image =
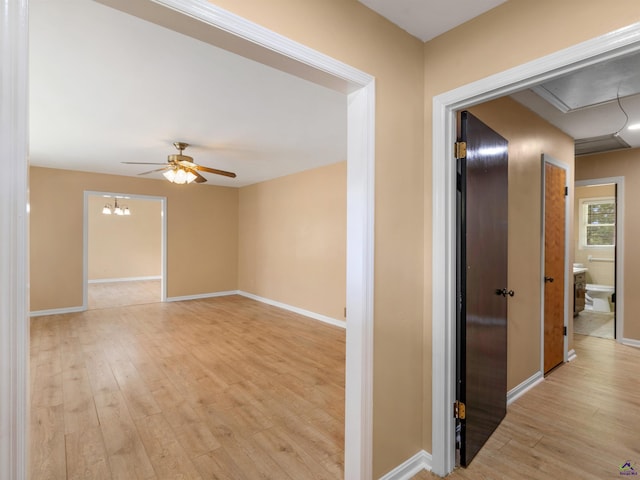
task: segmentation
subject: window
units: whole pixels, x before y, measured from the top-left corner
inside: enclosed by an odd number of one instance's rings
[[[615,246],[615,227],[616,211],[615,198],[611,197],[605,198],[580,199],[580,248],[587,248],[610,247]]]

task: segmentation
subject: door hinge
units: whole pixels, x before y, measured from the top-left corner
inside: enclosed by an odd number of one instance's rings
[[[564,189],[564,195],[567,196],[568,196],[568,186],[565,186]]]
[[[567,326],[564,326],[563,329],[563,335],[566,336],[567,336]]]
[[[467,150],[467,143],[465,142],[456,142],[454,148],[455,159],[461,159],[466,158]]]
[[[466,415],[466,410],[465,405],[463,402],[455,401],[454,404],[453,408],[454,412],[454,418],[459,419],[465,419]]]

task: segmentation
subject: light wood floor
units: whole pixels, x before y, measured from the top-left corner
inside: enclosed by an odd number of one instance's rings
[[[640,349],[621,345],[612,340],[580,335],[575,335],[576,360],[553,371],[543,383],[531,390],[509,407],[506,418],[467,469],[457,468],[447,479],[529,479],[533,480],[564,479],[605,479],[622,478],[618,467],[629,460],[638,471],[640,465],[640,383],[638,379],[640,360]],[[412,478],[422,480],[439,478],[430,473],[424,472]]]
[[[88,310],[152,303],[156,303],[161,301],[161,280],[139,280],[134,281],[95,283],[88,283]]]
[[[335,480],[343,477],[345,330],[237,296],[187,302],[158,303],[35,318],[31,330],[31,440],[30,459],[31,479],[270,479],[287,480],[320,479]]]
[[[32,419],[30,462],[32,479],[132,479],[191,478],[214,479],[342,479],[344,412],[344,331],[239,296],[175,303],[141,305],[38,318],[32,321],[31,356]],[[615,341],[575,335],[576,360],[555,370],[544,382],[510,405],[506,419],[467,469],[457,469],[448,479],[589,479],[620,478],[618,466],[627,461],[640,465],[640,390],[637,377],[640,349],[619,345]],[[413,479],[435,479],[435,475],[424,471]]]

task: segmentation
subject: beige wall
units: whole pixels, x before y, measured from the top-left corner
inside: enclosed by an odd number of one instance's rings
[[[105,198],[101,195],[89,195],[87,217],[88,241],[87,255],[88,259],[88,280],[97,280],[155,276],[161,276],[161,251],[162,239],[161,204],[160,200],[120,199],[119,206],[126,205],[132,213],[128,216],[111,214],[106,216],[101,212],[106,203],[114,206],[114,198]]]
[[[353,0],[282,0],[265,2],[261,0],[209,0],[214,3],[268,28],[376,76],[376,203],[374,409],[374,475],[379,476],[417,452],[421,447],[431,452],[431,188],[431,100],[433,96],[640,20],[640,13],[634,0],[623,0],[611,3],[594,0],[558,2],[554,0],[512,0],[483,16],[424,45],[424,63],[416,59],[416,49],[422,47],[419,43]],[[423,429],[416,421],[424,414]],[[422,85],[423,93],[416,92],[417,82]],[[417,342],[423,332],[423,343]],[[424,192],[423,200],[416,197]]]
[[[583,199],[609,197],[615,197],[615,184],[604,185],[576,187],[575,191],[574,234],[574,263],[582,263],[588,270],[586,274],[586,279],[588,283],[607,285],[615,285],[615,264],[604,262],[589,262],[588,257],[591,256],[598,258],[608,258],[615,261],[615,247],[608,247],[590,248],[588,247],[580,248],[579,221],[580,200]]]
[[[624,281],[623,295],[625,316],[622,338],[640,340],[640,318],[634,313],[640,310],[640,297],[636,293],[640,280],[640,244],[637,240],[640,236],[640,220],[635,207],[640,204],[640,149],[631,149],[605,154],[599,154],[577,157],[576,162],[576,180],[586,180],[620,176],[624,177]],[[585,264],[590,268],[593,264]]]
[[[82,306],[83,232],[83,202],[85,190],[167,197],[167,296],[172,297],[232,290],[237,289],[237,272],[238,190],[233,188],[198,185],[175,185],[165,181],[32,167],[30,171],[30,260],[31,310],[35,311]]]
[[[504,4],[469,22],[426,43],[424,48],[425,92],[425,243],[425,286],[428,292],[430,288],[431,268],[430,262],[431,212],[432,204],[430,187],[432,179],[432,97],[469,83],[506,70],[634,23],[640,21],[640,11],[635,0],[623,0],[611,3],[598,0],[575,0],[558,2],[554,0],[510,0]],[[430,305],[427,300],[425,323],[424,350],[425,365],[424,372],[424,449],[431,451],[431,328]]]
[[[424,280],[423,135],[424,78],[423,73],[423,44],[355,0],[210,0],[217,5],[294,40],[373,75],[376,79],[375,209],[374,390],[373,413],[374,477],[382,475],[422,449],[422,419],[423,349],[422,345]]]
[[[242,188],[239,197],[239,269],[238,273],[239,289],[253,294],[344,321],[344,310],[346,299],[346,161]]]
[[[546,154],[568,166],[568,182],[571,186],[574,157],[574,144],[571,138],[510,98],[503,98],[469,109],[473,114],[509,141],[509,169],[508,286],[517,293],[508,302],[508,389],[514,388],[540,370],[541,320],[540,306],[542,300],[541,283],[541,239],[542,211],[541,207],[542,175],[541,154]]]
[[[210,0],[216,4],[263,26],[362,70],[376,77],[375,291],[374,358],[374,477],[381,475],[422,449],[431,450],[431,300],[431,277],[431,170],[432,166],[431,109],[433,96],[640,20],[640,11],[635,0],[601,1],[512,0],[484,15],[424,45],[354,0]],[[173,227],[172,245],[196,245],[203,235],[189,234],[185,224],[190,222],[187,216]],[[59,266],[78,269],[77,259],[73,257]],[[189,265],[183,261],[183,268],[175,269],[180,277],[188,275]],[[63,224],[73,227],[73,220],[61,220]],[[640,328],[635,328],[635,338],[640,338]],[[188,281],[184,290],[194,289]]]

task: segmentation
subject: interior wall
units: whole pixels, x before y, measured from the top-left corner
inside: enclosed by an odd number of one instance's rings
[[[587,186],[575,187],[574,233],[575,231],[574,240],[574,263],[582,263],[588,270],[586,273],[586,279],[587,283],[606,285],[615,285],[615,247],[603,247],[591,248],[587,247],[581,248],[580,245],[579,217],[580,207],[580,200],[584,199],[608,197],[615,197],[616,191],[614,183],[609,185]],[[612,260],[612,262],[589,262],[589,256],[600,258],[607,258]]]
[[[376,78],[375,147],[375,268],[373,388],[373,476],[378,478],[422,449],[423,347],[424,274],[423,139],[424,78],[422,52],[424,44],[355,0],[281,0],[275,1],[253,0],[210,0],[215,4],[247,19],[370,74]]]
[[[241,188],[239,196],[239,259],[238,278],[240,290],[343,321],[346,295],[346,161]]]
[[[508,390],[516,387],[540,370],[542,279],[541,264],[542,238],[541,234],[542,216],[541,200],[542,192],[542,171],[541,154],[546,154],[568,166],[568,184],[572,184],[572,176],[574,156],[574,140],[512,99],[506,97],[468,109],[477,117],[509,141],[508,236],[508,288],[517,292],[508,301]],[[567,252],[568,258],[572,258],[571,252]],[[569,226],[573,225],[569,218]]]
[[[640,270],[634,267],[640,264],[640,245],[637,240],[640,236],[640,220],[633,206],[640,204],[640,149],[630,149],[610,153],[581,156],[576,159],[576,180],[587,180],[620,176],[624,177],[624,202],[625,206],[624,221],[624,288],[623,293],[625,316],[622,337],[627,339],[640,340],[640,317],[634,314],[640,307],[640,298],[636,293],[640,280]],[[590,269],[594,264],[586,264]]]
[[[431,255],[432,161],[444,161],[432,158],[433,141],[432,134],[432,97],[528,62],[640,21],[640,13],[634,0],[622,0],[612,3],[604,3],[599,0],[582,0],[576,9],[576,2],[558,2],[554,0],[539,0],[535,2],[517,1],[512,0],[424,44],[425,97],[424,107],[425,147],[424,178],[425,190],[425,287],[429,291],[431,287]],[[423,443],[425,450],[431,451],[431,414],[432,409],[431,372],[432,367],[430,302],[427,294],[427,303],[425,308],[424,349],[424,436]]]
[[[88,228],[88,280],[124,279],[128,278],[161,276],[162,241],[161,202],[157,200],[129,199],[120,199],[119,205],[128,207],[132,215],[106,215],[101,212],[106,203],[114,207],[114,198],[106,198],[101,195],[89,195],[87,216]]]
[[[30,311],[79,307],[83,302],[83,207],[85,190],[167,197],[167,297],[174,297],[237,290],[238,232],[238,189],[205,185],[176,185],[163,180],[159,180],[32,167],[30,173]]]

